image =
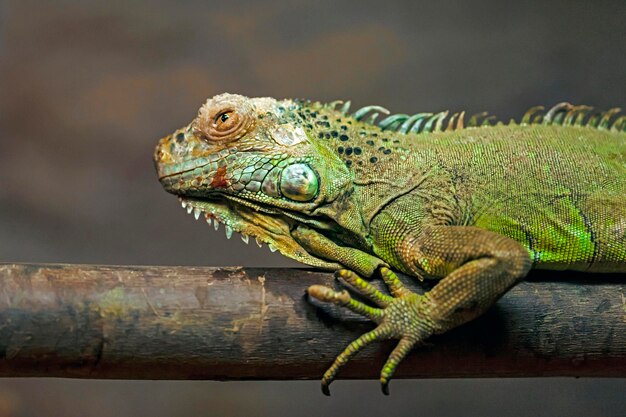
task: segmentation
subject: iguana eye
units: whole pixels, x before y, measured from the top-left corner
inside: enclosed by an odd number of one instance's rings
[[[215,132],[223,135],[227,135],[236,131],[240,124],[241,120],[239,115],[236,111],[232,110],[228,110],[220,113],[216,116],[211,126]]]
[[[254,113],[243,103],[234,102],[226,97],[219,97],[215,99],[208,100],[206,104],[200,109],[198,117],[195,122],[195,127],[197,132],[208,141],[229,142],[241,138],[254,127],[255,119],[252,115]]]
[[[230,119],[230,114],[233,112],[223,112],[217,116],[216,121],[215,123],[216,127],[221,127],[223,128],[225,123]]]

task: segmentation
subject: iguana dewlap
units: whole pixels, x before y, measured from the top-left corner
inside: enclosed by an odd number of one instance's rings
[[[379,326],[349,345],[325,374],[322,383],[326,393],[340,366],[369,342],[389,338],[401,340],[380,373],[384,391],[399,362],[416,343],[477,317],[532,268],[566,269],[601,272],[626,272],[626,116],[619,116],[617,109],[594,114],[589,107],[562,103],[543,113],[539,107],[529,110],[519,122],[493,124],[481,114],[465,121],[464,114],[432,113],[398,114],[375,120],[389,111],[379,106],[368,106],[349,114],[350,102],[323,103],[222,94],[207,100],[191,123],[159,141],[154,157],[160,180],[167,191],[179,196],[189,212],[225,226],[228,237],[238,231],[247,243],[249,235],[299,262],[338,271],[338,276],[378,305],[376,309],[352,299],[346,291],[338,292],[323,286],[311,286],[307,292],[315,298],[342,305],[373,320]],[[440,279],[436,286],[422,296],[406,290],[391,269],[420,278]],[[384,295],[358,276],[372,277],[378,270],[394,296]]]

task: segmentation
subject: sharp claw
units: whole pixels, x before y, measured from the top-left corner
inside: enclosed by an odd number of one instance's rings
[[[385,395],[389,395],[389,382],[387,381],[381,381],[381,389],[383,394]]]
[[[312,285],[307,289],[308,295],[321,301],[343,306],[356,313],[369,318],[378,324],[376,328],[362,335],[349,344],[335,359],[322,378],[321,387],[324,395],[330,395],[329,385],[343,366],[355,355],[365,347],[374,342],[392,338],[399,339],[398,345],[394,348],[380,373],[381,390],[384,395],[389,395],[389,383],[398,365],[410,351],[415,344],[429,336],[432,332],[429,321],[420,316],[418,312],[420,303],[427,297],[413,293],[404,287],[402,283],[389,267],[383,267],[379,269],[385,282],[395,297],[384,294],[349,270],[344,269],[336,271],[335,277],[348,284],[378,304],[382,308],[375,308],[353,299],[346,290],[338,291],[322,285]],[[399,321],[398,317],[404,318]]]
[[[334,272],[334,278],[337,280],[341,279],[345,279],[345,276],[351,274],[351,271],[345,269],[341,269]]]

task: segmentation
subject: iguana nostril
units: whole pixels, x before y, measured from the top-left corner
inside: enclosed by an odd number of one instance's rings
[[[180,144],[181,143],[183,142],[185,138],[184,133],[180,132],[175,136],[176,140],[176,142]]]

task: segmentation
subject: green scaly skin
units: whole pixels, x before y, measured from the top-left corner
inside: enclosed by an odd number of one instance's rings
[[[316,299],[341,305],[373,320],[379,326],[347,346],[323,377],[322,386],[325,393],[340,367],[366,344],[388,338],[400,339],[379,377],[384,391],[400,360],[418,343],[433,334],[441,333],[479,316],[532,268],[563,269],[614,273],[626,271],[626,118],[613,109],[603,113],[591,113],[589,107],[562,103],[543,113],[539,107],[529,110],[519,122],[492,124],[480,115],[465,122],[464,114],[422,113],[412,116],[397,114],[375,123],[375,118],[386,109],[371,105],[348,115],[349,104],[254,98],[225,94],[209,99],[189,125],[160,140],[154,156],[160,180],[166,190],[179,196],[189,212],[225,226],[228,237],[236,230],[247,243],[249,235],[292,258],[323,269],[340,270],[336,275],[379,307],[375,308],[353,300],[347,291],[338,292],[323,286],[311,286],[307,292]],[[391,269],[417,277],[441,280],[422,296],[405,289]],[[380,273],[394,296],[384,295],[358,276],[370,277]]]

